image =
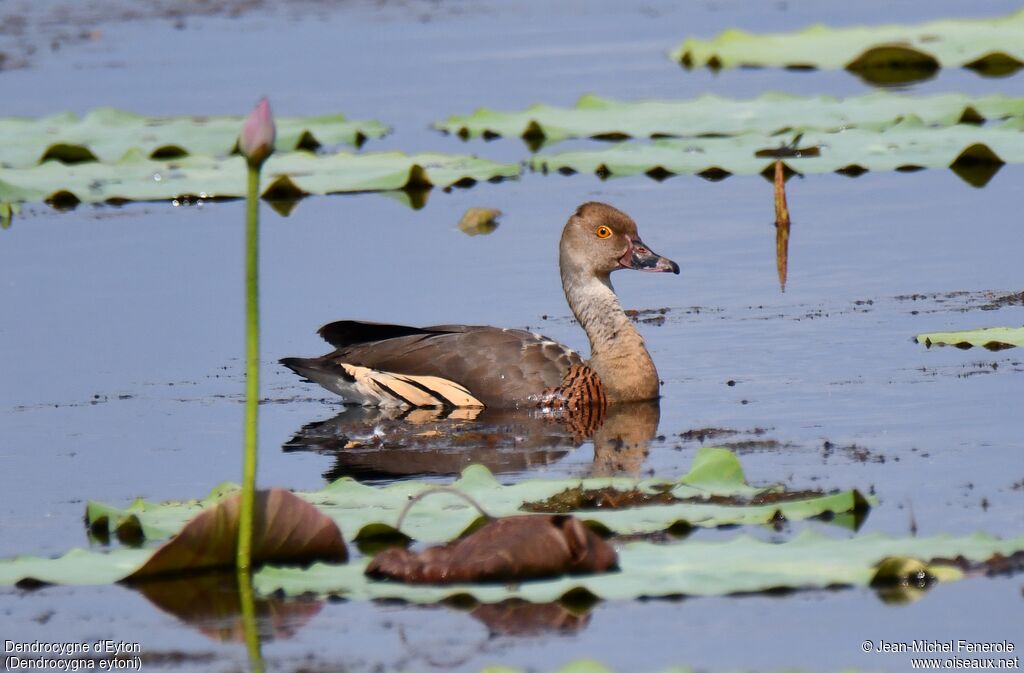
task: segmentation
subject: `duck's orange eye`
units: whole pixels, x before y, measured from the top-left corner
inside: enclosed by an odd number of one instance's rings
[[[613,234],[610,228],[606,226],[602,225],[597,228],[595,232],[598,238],[605,239],[609,238]]]

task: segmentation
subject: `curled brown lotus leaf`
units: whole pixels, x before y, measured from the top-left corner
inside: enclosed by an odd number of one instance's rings
[[[613,546],[574,517],[563,515],[521,515],[492,520],[466,537],[416,553],[400,548],[390,548],[378,554],[366,569],[366,575],[378,579],[389,579],[416,584],[438,584],[480,582],[507,582],[555,577],[565,574],[586,574],[603,572],[617,568],[618,558]]]
[[[344,562],[347,558],[347,550],[340,531],[334,521],[310,504],[287,490],[275,488],[257,491],[254,506],[252,559],[254,563],[308,564],[315,561]],[[144,565],[125,579],[131,581],[160,576],[234,566],[239,528],[240,494],[235,494],[202,511],[190,520],[178,534],[156,550]]]

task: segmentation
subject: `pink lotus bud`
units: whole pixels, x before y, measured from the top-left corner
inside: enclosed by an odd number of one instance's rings
[[[238,149],[251,165],[260,166],[273,151],[276,134],[276,129],[268,100],[264,96],[246,119],[238,143]]]

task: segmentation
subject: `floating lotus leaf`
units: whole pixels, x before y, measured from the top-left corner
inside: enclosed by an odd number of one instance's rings
[[[795,520],[831,513],[864,512],[871,502],[855,490],[787,500],[779,487],[756,488],[746,483],[738,460],[730,450],[706,447],[700,450],[689,473],[678,480],[639,480],[630,478],[535,479],[502,486],[485,467],[472,465],[451,485],[472,497],[493,517],[521,514],[524,503],[542,501],[572,488],[632,490],[655,493],[667,490],[678,498],[697,499],[669,504],[617,509],[573,512],[579,517],[616,533],[627,534],[660,532],[676,525],[706,527],[736,524],[764,524],[782,517]],[[342,478],[316,492],[296,494],[317,506],[355,540],[395,533],[393,526],[410,497],[436,486],[435,482],[408,481],[382,487],[369,487],[349,478]],[[137,501],[124,510],[92,502],[87,504],[86,519],[91,528],[120,535],[123,529],[149,539],[161,539],[176,533],[186,521],[212,500],[201,502],[154,504]],[[479,514],[460,497],[440,492],[416,504],[407,515],[401,532],[415,539],[428,542],[442,542],[456,537],[478,518]],[[747,498],[770,493],[781,495],[766,505],[717,504],[701,501],[713,496]]]
[[[831,131],[852,127],[880,130],[893,126],[908,116],[915,116],[930,126],[950,126],[961,122],[978,123],[982,121],[1024,116],[1024,98],[997,95],[974,97],[958,94],[914,96],[877,92],[843,99],[828,96],[798,96],[781,93],[766,93],[754,99],[732,99],[709,94],[688,100],[656,100],[620,102],[587,95],[570,108],[536,105],[521,111],[508,112],[480,109],[470,115],[454,116],[435,124],[435,128],[466,138],[482,136],[524,137],[528,140],[552,142],[572,137],[615,139],[671,136],[734,135],[752,133],[772,134],[783,130],[798,131],[815,130]]]
[[[686,541],[668,544],[633,542],[618,547],[620,572],[509,584],[408,585],[396,582],[371,580],[363,575],[370,559],[364,558],[345,564],[315,564],[307,568],[264,567],[253,576],[254,586],[258,594],[332,594],[355,600],[399,599],[417,603],[432,603],[456,596],[470,596],[486,604],[514,598],[544,604],[583,592],[602,599],[615,600],[672,596],[708,596],[785,589],[801,589],[869,585],[901,579],[890,577],[893,566],[912,567],[915,576],[906,580],[919,580],[923,571],[928,580],[953,581],[963,577],[955,564],[963,561],[981,563],[999,555],[1005,557],[1024,550],[1024,537],[1002,540],[981,534],[964,537],[893,538],[878,534],[848,539],[834,539],[807,530],[787,543],[769,543],[744,535],[725,542]],[[144,561],[149,551],[121,549],[105,553],[75,550],[58,559],[22,557],[0,561],[0,586],[31,581],[68,584],[104,584],[123,578]],[[915,559],[925,564],[894,562],[894,556]],[[886,569],[885,577],[878,574],[879,565]]]
[[[734,67],[783,67],[797,69],[849,69],[877,83],[895,83],[925,78],[941,67],[967,67],[987,75],[997,76],[1012,73],[1024,65],[1024,9],[1009,16],[991,19],[941,20],[915,25],[864,26],[834,29],[823,25],[815,25],[798,32],[757,35],[738,30],[727,30],[711,40],[689,39],[671,52],[671,57],[687,67],[729,68]]]
[[[789,135],[769,136],[754,134],[720,138],[665,139],[648,142],[624,142],[602,149],[536,155],[530,163],[534,170],[570,172],[594,172],[604,176],[621,176],[645,173],[660,179],[675,174],[698,174],[713,177],[759,174],[771,169],[776,158],[781,158],[791,170],[803,173],[844,172],[856,175],[871,170],[877,171],[951,167],[976,186],[983,185],[1003,163],[1024,163],[1024,134],[1021,130],[1023,120],[1015,119],[1000,124],[980,126],[961,125],[939,128],[926,127],[918,118],[909,118],[882,132],[854,129],[833,133],[810,131],[802,134],[795,149],[788,146],[793,138]]]
[[[69,112],[42,118],[0,118],[0,167],[26,167],[51,159],[72,163],[87,161],[116,163],[129,153],[156,159],[179,158],[186,155],[226,156],[233,151],[243,123],[242,117],[149,117],[111,108],[98,108],[81,118]],[[377,121],[349,121],[341,114],[302,118],[280,117],[275,119],[277,131],[275,146],[278,151],[314,150],[321,146],[344,144],[359,147],[367,138],[380,138],[389,130]]]
[[[983,347],[990,350],[999,350],[1014,347],[1024,347],[1024,327],[1011,328],[1007,327],[993,327],[973,330],[929,333],[918,335],[916,341],[929,347],[933,345],[951,345],[960,348]]]
[[[369,580],[361,575],[366,563],[357,561],[346,566],[315,564],[305,571],[268,567],[256,574],[253,584],[262,595],[280,591],[286,594],[331,593],[354,599],[399,599],[417,603],[432,603],[459,595],[468,595],[486,604],[516,598],[539,603],[554,601],[583,591],[602,599],[623,600],[645,597],[721,595],[769,590],[871,585],[875,581],[878,564],[895,556],[925,561],[929,577],[946,581],[958,580],[962,574],[947,561],[961,556],[970,562],[982,562],[997,554],[1006,556],[1024,548],[1024,538],[1000,540],[982,534],[968,537],[892,538],[878,534],[850,539],[832,539],[808,530],[787,543],[769,543],[744,535],[725,542],[686,541],[672,544],[630,543],[618,547],[620,572],[521,583],[517,585],[482,585],[410,586],[393,582]],[[931,563],[944,558],[947,563]]]
[[[501,211],[496,209],[490,208],[472,207],[467,209],[458,223],[458,227],[461,231],[470,236],[485,235],[492,233],[498,226],[497,218],[501,216]]]
[[[30,584],[37,582],[56,584],[81,585],[110,584],[121,580],[142,566],[152,554],[152,550],[121,548],[111,552],[100,552],[83,549],[73,549],[58,558],[47,558],[28,556],[20,556],[0,560],[0,585]]]
[[[344,562],[347,558],[347,549],[337,524],[309,503],[284,489],[258,490],[255,495],[251,557],[253,562],[302,563],[317,560]],[[241,494],[236,493],[204,509],[192,519],[171,539],[156,550],[143,566],[133,572],[130,579],[135,580],[220,568],[235,567],[238,546]]]
[[[134,153],[115,163],[84,163],[69,165],[51,161],[31,168],[0,168],[0,202],[45,201],[58,205],[71,205],[81,202],[106,202],[233,198],[244,196],[246,187],[246,162],[239,156],[224,158],[190,156],[175,160],[155,161]],[[400,152],[358,154],[342,153],[320,155],[304,152],[273,154],[263,168],[262,195],[266,198],[295,198],[309,194],[414,189],[517,177],[520,167],[466,156],[436,154],[407,155]]]

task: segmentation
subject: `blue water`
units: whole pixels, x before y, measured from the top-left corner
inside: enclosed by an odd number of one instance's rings
[[[1024,443],[1018,428],[1024,354],[922,347],[911,340],[919,332],[1024,323],[1021,305],[983,312],[987,294],[1020,292],[1020,186],[1024,168],[1006,165],[983,190],[970,187],[948,170],[800,178],[788,183],[793,223],[788,288],[781,294],[776,276],[771,185],[757,176],[711,183],[692,176],[665,181],[526,174],[518,181],[431,194],[422,211],[374,194],[305,199],[287,219],[263,207],[262,301],[265,405],[261,407],[260,482],[298,489],[318,489],[333,460],[317,453],[280,450],[299,428],[340,412],[336,400],[274,364],[279,356],[324,353],[315,328],[337,318],[423,323],[459,322],[531,327],[581,349],[587,340],[571,321],[558,283],[556,248],[561,226],[580,201],[609,201],[634,216],[647,243],[682,266],[681,276],[617,273],[615,287],[629,308],[669,308],[664,325],[640,325],[665,383],[660,425],[641,469],[668,476],[686,470],[698,445],[676,435],[696,428],[763,429],[778,446],[742,455],[749,479],[798,487],[874,489],[880,500],[863,529],[895,534],[985,531],[1006,536],[1024,532]],[[98,38],[35,54],[26,69],[0,72],[5,114],[38,115],[110,105],[156,114],[243,112],[266,93],[279,114],[344,113],[388,122],[396,132],[366,149],[440,150],[520,162],[529,154],[519,139],[464,142],[428,130],[430,122],[483,106],[514,110],[539,101],[568,105],[587,91],[614,98],[687,97],[707,92],[749,97],[766,90],[853,95],[868,87],[844,72],[685,71],[666,60],[665,52],[687,34],[710,36],[729,26],[789,30],[817,20],[841,24],[1008,13],[1017,3],[667,3],[358,3],[338,7],[313,2],[222,17],[122,21],[101,12]],[[0,554],[55,554],[87,543],[81,521],[85,500],[196,498],[224,479],[237,479],[242,409],[242,203],[184,207],[156,204],[78,208],[66,214],[31,205],[0,237],[0,521]],[[325,603],[289,637],[264,646],[273,669],[294,670],[297,660],[362,670],[476,670],[493,662],[547,669],[586,655],[624,671],[683,665],[704,669],[906,669],[906,660],[860,653],[864,638],[1019,638],[1020,578],[978,579],[936,589],[914,605],[892,608],[867,591],[599,605],[576,633],[491,637],[479,621],[454,609]],[[241,662],[242,647],[218,644],[124,588],[52,588],[32,593],[0,592],[3,638],[72,640],[105,637],[140,642],[145,652],[185,650],[181,669],[229,670]],[[1024,94],[1023,76],[988,80],[966,71],[946,71],[911,91]],[[588,441],[545,466],[501,476],[588,474],[594,449]],[[455,227],[466,207],[497,207],[505,213],[494,234],[469,238]],[[45,3],[28,14],[42,22],[59,3]],[[865,463],[844,448],[853,444],[871,452]]]

